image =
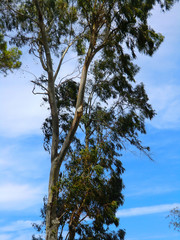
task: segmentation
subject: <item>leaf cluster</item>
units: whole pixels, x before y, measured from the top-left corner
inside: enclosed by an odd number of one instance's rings
[[[180,231],[180,209],[177,207],[171,210],[169,215],[166,217],[171,218],[169,225],[173,227],[174,229],[175,230]]]
[[[78,93],[78,83],[71,79],[67,79],[65,82],[56,86],[56,97],[57,105],[59,120],[60,137],[59,138],[59,149],[62,145],[65,137],[71,125],[73,119],[73,115],[75,110],[77,93]],[[51,140],[52,136],[52,118],[51,116],[47,118],[46,118],[44,124],[43,122],[42,130],[44,134],[44,146],[45,150],[50,151]],[[48,98],[46,95],[43,99],[46,104],[48,102]],[[73,139],[78,143],[79,143],[78,139]],[[69,152],[71,149],[70,147]]]
[[[4,40],[4,38],[2,34],[0,34],[0,72],[2,72],[6,74],[8,70],[11,70],[19,68],[21,65],[21,61],[20,63],[19,59],[22,53],[19,49],[15,47],[13,48],[9,48],[8,50],[7,44]]]

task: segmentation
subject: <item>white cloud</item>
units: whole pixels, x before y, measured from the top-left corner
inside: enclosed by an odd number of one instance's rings
[[[179,187],[165,186],[167,187],[161,186],[156,186],[152,187],[140,188],[136,189],[136,187],[133,187],[133,188],[132,192],[130,189],[129,191],[125,193],[126,197],[143,196],[149,196],[162,194],[174,192],[175,191],[179,191],[180,189]]]
[[[176,203],[172,204],[165,204],[161,205],[149,206],[143,207],[133,208],[118,210],[117,215],[117,217],[128,217],[144,215],[154,214],[158,213],[167,212],[172,209],[176,207],[180,207],[180,203]]]
[[[12,235],[10,234],[0,234],[0,239],[5,240],[12,240]]]
[[[175,36],[174,32],[176,29],[179,30],[180,24],[180,17],[179,13],[180,9],[180,4],[178,3],[176,3],[170,11],[162,12],[162,11],[159,6],[156,6],[152,12],[152,14],[149,20],[150,25],[154,27],[156,31],[162,32],[163,34],[167,34],[172,37],[174,38]]]
[[[41,68],[42,67],[37,64],[37,60],[33,60],[32,55],[27,54],[25,49],[23,49],[23,55],[21,60],[23,64],[21,69],[8,74],[5,78],[3,75],[0,75],[0,109],[1,113],[0,124],[0,135],[8,137],[15,137],[26,134],[37,134],[42,133],[40,129],[43,121],[47,114],[46,108],[40,106],[42,103],[42,95],[33,95],[32,91],[33,87],[31,80],[34,80],[42,74],[43,72]]]
[[[44,176],[45,174],[49,173],[50,162],[48,153],[45,152],[42,145],[42,139],[36,140],[37,145],[33,145],[34,143],[33,139],[29,141],[28,140],[28,145],[24,146],[24,142],[22,140],[18,142],[18,141],[10,143],[9,144],[8,146],[4,145],[0,147],[0,181],[6,181],[10,182],[14,181],[21,180],[22,176],[25,181],[31,179],[32,181],[37,179],[41,180]],[[46,181],[48,181],[47,179],[46,177]],[[37,142],[40,141],[39,143]]]
[[[180,87],[179,85],[167,84],[162,84],[161,86],[155,85],[149,85],[148,84],[147,89],[151,104],[156,111],[157,112],[157,116],[150,122],[153,126],[160,129],[169,128],[179,128],[180,126],[180,107],[179,109],[180,103]]]
[[[0,233],[1,231],[0,238],[0,239],[5,240],[28,240],[32,238],[32,233],[33,235],[34,230],[32,226],[32,223],[40,224],[41,222],[41,221],[19,220],[17,221],[11,222],[10,224],[6,225],[0,227]]]
[[[180,86],[178,85],[166,84],[160,84],[162,85],[151,86],[153,85],[148,85],[147,89],[149,92],[149,96],[152,103],[157,110],[158,111],[165,110],[166,106],[167,108],[170,103],[171,106],[171,103],[176,101],[177,97],[178,98],[180,99]]]
[[[31,229],[32,227],[32,223],[40,224],[40,221],[36,221],[34,222],[27,220],[28,221],[20,220],[18,221],[12,222],[11,224],[3,226],[4,227],[0,227],[0,231],[3,232],[8,232],[21,231],[27,229]]]
[[[6,145],[0,147],[0,210],[11,211],[17,211],[24,210],[30,207],[34,209],[42,203],[43,196],[48,193],[47,192],[48,181],[47,174],[49,171],[49,161],[47,161],[47,157],[45,154],[44,150],[39,150],[39,146],[34,146],[33,151],[31,146],[20,146],[18,141],[17,143],[11,142],[6,148]],[[46,162],[46,164],[43,163]]]
[[[31,93],[32,87],[31,85],[26,83],[27,82],[22,82],[17,84],[17,80],[8,80],[12,83],[5,85],[1,86],[0,95],[0,107],[1,111],[0,126],[1,135],[6,136],[11,136],[15,137],[23,134],[34,133],[41,133],[41,126],[44,119],[47,114],[45,108],[41,107],[40,108],[41,100],[39,96],[35,96]]]
[[[22,184],[22,185],[14,183],[5,183],[1,185],[0,186],[0,210],[6,210],[10,211],[12,210],[16,211],[19,210],[23,210],[36,204],[38,204],[41,202],[44,195],[44,190],[42,186],[34,186],[27,184]]]
[[[27,221],[22,220],[18,220],[13,222],[8,225],[3,225],[5,226],[0,227],[0,232],[3,234],[0,234],[0,239],[5,240],[27,240],[31,239],[32,235],[33,235],[34,229],[32,226],[32,223],[40,224],[42,222],[40,221],[35,221],[25,220]],[[68,231],[63,231],[63,237],[65,238],[68,233]],[[40,235],[38,234],[37,234],[38,236]]]

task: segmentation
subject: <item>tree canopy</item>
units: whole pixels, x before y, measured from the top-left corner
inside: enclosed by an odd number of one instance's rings
[[[150,104],[143,83],[137,84],[135,77],[140,68],[133,62],[138,52],[151,56],[158,48],[163,40],[163,36],[155,31],[148,23],[148,19],[154,6],[158,3],[163,11],[170,9],[176,1],[162,0],[90,0],[86,1],[76,0],[2,0],[1,13],[1,23],[4,29],[10,33],[10,44],[14,44],[18,47],[29,46],[29,52],[38,58],[42,68],[42,75],[33,80],[36,90],[43,96],[43,100],[47,105],[50,115],[45,121],[42,127],[44,135],[44,148],[50,152],[51,162],[48,197],[42,212],[46,229],[46,240],[69,239],[87,239],[91,240],[100,239],[123,239],[125,234],[124,230],[120,230],[116,233],[112,233],[109,228],[112,223],[117,227],[119,222],[116,216],[116,210],[123,202],[122,188],[124,187],[121,176],[124,170],[121,161],[121,151],[129,144],[133,145],[148,155],[149,148],[142,145],[138,134],[146,134],[145,119],[152,119],[155,113]],[[70,54],[77,60],[73,71],[62,77],[63,65]]]

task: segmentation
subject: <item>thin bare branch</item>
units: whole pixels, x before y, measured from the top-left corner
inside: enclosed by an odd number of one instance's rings
[[[65,50],[64,51],[61,57],[56,71],[54,75],[54,81],[55,81],[59,72],[63,62],[64,58],[67,53],[69,49],[74,43],[74,42],[78,40],[79,36],[80,38],[81,36],[82,35],[75,37],[73,41],[69,43]]]
[[[67,77],[74,75],[73,74],[77,72],[77,70],[74,70],[72,73],[68,74],[62,78],[57,86],[58,87],[63,84],[69,81],[69,80],[73,80],[74,79],[79,78],[80,72],[79,67],[78,69],[79,73],[75,76],[70,78]],[[67,79],[65,80],[63,82],[63,79]]]
[[[49,95],[46,93],[35,92],[35,86],[32,91],[33,94],[36,95]]]
[[[41,84],[40,82],[34,81],[32,80],[31,82],[35,84],[33,85],[38,85],[39,86],[47,92],[43,94],[48,94],[48,89]]]
[[[72,41],[66,48],[63,53],[60,60],[56,71],[54,75],[54,81],[55,81],[59,72],[64,58],[69,49],[73,43]]]

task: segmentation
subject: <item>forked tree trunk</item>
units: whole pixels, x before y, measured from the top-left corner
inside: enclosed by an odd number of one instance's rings
[[[58,219],[56,214],[57,210],[56,202],[59,192],[58,188],[56,188],[58,181],[59,176],[59,172],[61,165],[70,145],[78,127],[80,119],[83,113],[83,102],[85,85],[86,83],[87,73],[90,61],[90,57],[88,56],[87,56],[82,72],[81,78],[78,95],[75,115],[70,129],[61,149],[60,153],[53,159],[52,160],[51,165],[51,169],[49,179],[48,199],[46,217],[46,240],[57,240],[58,236],[59,219]],[[72,240],[72,236],[71,234],[71,238]]]
[[[57,107],[55,93],[55,80],[56,72],[54,77],[53,75],[53,68],[51,55],[48,43],[47,32],[46,34],[45,26],[43,20],[43,15],[40,8],[38,0],[34,0],[38,14],[38,25],[40,29],[42,38],[42,43],[44,47],[45,51],[46,60],[48,77],[48,92],[52,121],[52,135],[51,158],[51,167],[49,179],[48,196],[47,208],[46,215],[46,240],[57,240],[58,236],[59,220],[57,216],[57,199],[59,192],[57,185],[59,176],[59,171],[62,163],[70,145],[78,127],[80,119],[83,113],[83,103],[87,74],[90,63],[94,55],[93,52],[93,48],[95,44],[95,34],[92,35],[92,40],[89,47],[84,64],[82,72],[78,95],[77,97],[76,110],[72,124],[61,149],[60,153],[58,153],[59,131],[59,123]],[[71,237],[72,240],[72,234]]]

